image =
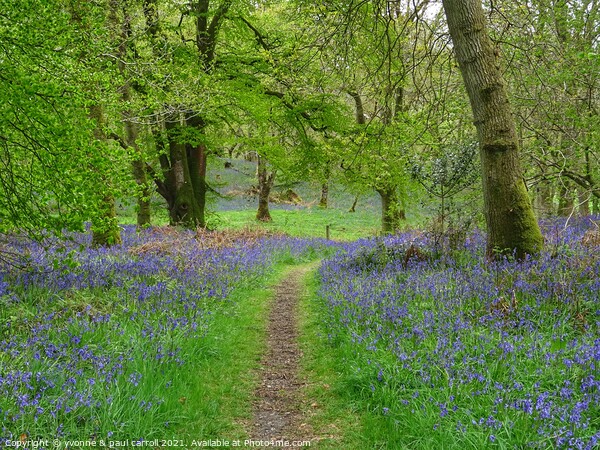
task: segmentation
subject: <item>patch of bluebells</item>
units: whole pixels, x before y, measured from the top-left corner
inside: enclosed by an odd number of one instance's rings
[[[351,379],[362,385],[361,391],[397,423],[407,437],[415,414],[434,434],[460,442],[466,435],[483,437],[482,445],[507,445],[522,448],[599,448],[600,437],[600,249],[582,246],[582,234],[594,227],[589,218],[567,223],[543,222],[548,250],[538,258],[518,262],[508,259],[493,264],[484,258],[484,235],[474,233],[459,251],[446,253],[433,260],[405,259],[406,250],[413,244],[426,254],[435,254],[433,243],[424,235],[404,234],[349,244],[334,257],[324,262],[321,269],[322,285],[320,293],[325,302],[325,326],[332,341],[351,346],[355,355],[348,365],[352,369]]]
[[[323,242],[278,237],[266,238],[249,243],[241,240],[233,245],[220,248],[204,248],[196,243],[194,233],[182,232],[165,236],[149,230],[138,233],[133,226],[122,231],[123,244],[108,248],[91,249],[88,235],[73,233],[68,241],[50,239],[41,243],[14,242],[27,257],[25,267],[0,267],[0,299],[4,299],[0,329],[0,442],[33,433],[45,437],[81,438],[85,434],[97,436],[106,425],[113,428],[106,434],[114,437],[126,430],[127,420],[119,412],[118,402],[137,405],[135,415],[147,415],[152,423],[175,419],[162,409],[165,399],[156,394],[168,394],[177,372],[198,355],[188,355],[185,342],[201,340],[211,325],[211,318],[229,305],[232,291],[262,277],[278,259],[285,256],[300,257]],[[141,373],[137,368],[153,366],[159,373]]]
[[[8,282],[4,281],[4,275],[0,274],[0,297],[10,294],[9,293],[10,284]]]

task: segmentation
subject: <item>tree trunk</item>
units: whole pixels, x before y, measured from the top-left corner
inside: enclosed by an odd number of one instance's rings
[[[166,200],[170,218],[170,224],[183,226],[191,229],[199,227],[206,228],[205,214],[206,198],[208,187],[206,183],[207,157],[206,146],[202,143],[191,141],[182,137],[184,129],[179,115],[174,115],[164,122],[164,131],[159,123],[153,127],[152,131],[159,156],[163,177],[153,176],[159,194]],[[189,112],[184,123],[186,127],[202,131],[204,127],[201,117]]]
[[[488,35],[481,0],[442,0],[456,55],[472,109],[480,147],[484,201],[484,210],[488,232],[487,243],[487,254],[491,257],[499,253],[510,254],[514,252],[517,258],[522,258],[527,254],[536,254],[542,249],[543,238],[536,220],[523,177],[519,154],[519,145],[510,106],[497,56],[498,52]]]
[[[552,191],[551,185],[546,181],[541,181],[536,187],[535,191],[534,204],[534,208],[536,212],[538,217],[543,217],[543,218],[552,216],[553,212]]]
[[[109,246],[121,243],[120,231],[116,216],[115,198],[110,190],[110,180],[107,179],[105,185],[98,188],[106,190],[101,197],[98,212],[92,219],[92,246],[96,247]],[[96,123],[94,134],[95,139],[100,142],[105,142],[107,138],[104,131],[105,121],[103,106],[96,104],[90,106],[89,115]]]
[[[354,99],[355,105],[355,111],[356,123],[360,125],[364,125],[366,123],[366,119],[364,111],[364,108],[361,96],[356,92],[352,91],[348,91],[348,94]]]
[[[360,196],[356,195],[354,200],[352,204],[350,209],[349,210],[350,213],[354,213],[356,210],[356,208],[359,197]]]
[[[104,247],[121,244],[121,238],[116,215],[116,211],[115,200],[113,196],[109,194],[104,196],[101,201],[99,212],[100,214],[92,220],[92,247],[96,248],[100,247]]]
[[[256,218],[258,221],[269,222],[272,220],[269,210],[269,200],[270,192],[275,180],[275,172],[268,173],[266,161],[263,157],[259,156],[258,159],[258,172],[257,170],[259,190],[258,201],[258,208]]]
[[[558,198],[559,202],[558,207],[558,215],[565,217],[572,215],[575,208],[574,198],[574,194],[571,188],[570,184],[563,180],[560,183],[559,188],[559,194]]]
[[[166,122],[166,126],[169,149],[169,166],[166,173],[164,185],[168,195],[163,195],[168,203],[171,225],[180,225],[188,228],[205,227],[204,212],[196,196],[193,180],[197,175],[192,176],[192,171],[199,170],[196,162],[191,160],[186,144],[181,142],[181,125],[174,119]]]
[[[198,226],[205,228],[206,224],[205,218],[207,187],[206,181],[207,163],[207,155],[206,146],[202,143],[186,143],[186,156],[189,162],[190,176],[195,199],[197,203],[198,217]],[[205,124],[200,115],[196,114],[186,118],[186,125],[193,128],[199,132],[204,132]]]
[[[396,189],[392,187],[386,186],[387,187],[375,189],[381,197],[382,209],[382,233],[391,233],[397,231],[400,227],[401,221],[405,219],[405,211],[400,207],[399,197]]]
[[[321,196],[318,207],[326,209],[328,206],[328,198],[329,186],[328,182],[326,182],[322,184],[321,189]]]

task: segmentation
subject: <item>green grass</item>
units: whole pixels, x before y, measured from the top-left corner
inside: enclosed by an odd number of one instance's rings
[[[270,210],[273,221],[268,223],[256,221],[256,208],[238,210],[208,211],[206,217],[208,227],[212,229],[265,229],[297,237],[326,237],[326,226],[330,227],[330,238],[339,241],[350,241],[362,238],[375,236],[380,233],[381,225],[380,214],[371,208],[359,209],[354,213],[332,208],[325,209],[316,207],[309,207],[291,210],[279,209],[275,207]],[[118,213],[119,221],[122,225],[135,225],[137,220],[134,205],[120,200]],[[169,220],[165,207],[156,201],[153,207],[152,224],[158,226],[168,225]]]
[[[253,393],[257,383],[257,370],[265,345],[265,331],[273,285],[283,276],[282,272],[293,260],[284,257],[266,276],[256,279],[233,292],[224,303],[212,307],[213,313],[203,321],[195,335],[185,335],[176,330],[152,342],[141,338],[143,323],[128,319],[136,310],[136,301],[125,304],[113,302],[123,293],[121,288],[74,290],[59,294],[52,294],[40,289],[29,292],[30,296],[23,295],[21,303],[2,302],[0,319],[13,322],[12,333],[31,334],[31,329],[40,325],[39,318],[51,312],[61,317],[60,323],[48,330],[48,339],[60,348],[68,348],[72,336],[78,336],[93,349],[110,348],[112,353],[122,355],[127,360],[125,372],[118,375],[110,390],[94,381],[102,372],[90,362],[82,361],[78,367],[86,376],[76,382],[88,386],[90,393],[100,406],[77,406],[79,414],[40,415],[34,422],[29,415],[13,425],[33,436],[46,436],[61,423],[65,436],[110,436],[114,439],[176,439],[190,442],[194,439],[247,439],[245,423],[250,419]],[[8,353],[0,352],[0,367],[25,367],[34,374],[51,372],[45,362],[24,352],[10,358]],[[44,394],[42,407],[51,409],[52,399],[62,394],[55,387],[67,384],[66,374],[57,371],[49,382],[41,380],[39,388]],[[82,329],[68,319],[82,313],[91,320],[109,313],[111,320]],[[179,356],[185,361],[185,365],[165,364],[156,354],[180,347]],[[144,314],[151,323],[167,323],[166,317]],[[3,403],[0,399],[0,411],[11,408]]]
[[[300,344],[304,355],[301,375],[307,382],[305,395],[315,407],[310,411],[311,425],[320,440],[312,447],[323,450],[401,449],[406,447],[391,438],[398,432],[396,424],[388,418],[375,411],[357,395],[348,384],[346,363],[352,360],[353,349],[340,343],[330,342],[324,334],[321,312],[323,306],[316,294],[320,283],[316,271],[307,281],[307,294],[303,297],[300,307]]]
[[[180,382],[182,389],[176,396],[186,398],[182,411],[190,418],[174,435],[189,442],[194,439],[226,439],[231,440],[247,438],[243,424],[250,419],[252,395],[257,382],[257,370],[265,345],[266,321],[268,317],[268,308],[273,292],[267,287],[281,276],[281,266],[264,283],[264,287],[258,287],[248,291],[238,292],[231,298],[232,302],[231,307],[217,316],[209,332],[203,339],[203,351],[192,370],[188,370],[182,375],[186,378]]]
[[[339,241],[349,241],[376,235],[380,229],[380,217],[371,211],[359,211],[352,213],[331,209],[310,208],[299,210],[285,210],[271,209],[272,222],[258,222],[255,218],[256,210],[228,211],[215,213],[211,218],[211,222],[221,229],[261,228],[298,237],[326,237],[326,226],[330,226],[330,238]]]

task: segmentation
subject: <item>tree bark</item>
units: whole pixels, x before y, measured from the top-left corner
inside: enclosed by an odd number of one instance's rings
[[[481,0],[442,0],[456,55],[471,105],[478,135],[482,168],[482,177],[484,200],[484,210],[488,232],[487,243],[487,254],[491,257],[501,254],[515,254],[517,258],[523,258],[526,254],[537,254],[542,249],[543,239],[527,191],[519,158],[519,146],[513,118],[498,59],[498,51],[494,46],[488,34]]]
[[[106,180],[105,192],[102,196],[98,208],[98,212],[92,219],[92,247],[110,246],[121,243],[120,230],[118,226],[114,196],[110,191],[110,180]],[[98,104],[93,104],[89,110],[89,115],[96,123],[94,134],[95,139],[100,142],[105,142],[107,138],[104,131],[105,121],[104,111],[102,106]]]
[[[188,228],[205,227],[204,212],[196,196],[193,180],[197,175],[192,175],[192,171],[197,171],[198,167],[189,161],[187,144],[181,142],[181,124],[173,117],[165,123],[166,127],[169,149],[168,167],[166,171],[164,186],[167,195],[163,195],[168,202],[171,225],[180,225]]]
[[[400,228],[401,221],[405,219],[405,211],[401,208],[397,190],[393,187],[388,186],[381,188],[377,188],[376,190],[380,196],[382,205],[382,229],[383,233],[392,233],[396,231]]]
[[[258,170],[257,170],[259,190],[258,199],[258,207],[256,219],[263,222],[268,222],[273,221],[269,211],[269,202],[270,192],[275,180],[275,172],[268,173],[266,161],[263,157],[259,156],[258,159]]]
[[[364,108],[361,96],[357,92],[353,91],[348,91],[348,93],[353,99],[355,103],[355,113],[356,123],[360,125],[364,125],[366,123],[366,119],[364,111]]]
[[[207,165],[207,151],[206,146],[202,143],[186,143],[186,157],[188,161],[190,173],[190,179],[197,204],[198,216],[198,226],[205,228],[206,226],[205,216],[206,204],[206,197],[208,189],[206,181]],[[198,130],[204,130],[205,124],[199,114],[186,118],[186,126],[194,128]]]
[[[145,163],[142,158],[142,153],[137,143],[138,134],[138,126],[133,117],[133,113],[128,107],[132,100],[131,85],[128,79],[129,74],[127,73],[125,63],[127,56],[128,43],[131,39],[131,17],[125,3],[119,0],[111,0],[110,5],[110,20],[119,39],[118,52],[119,59],[117,64],[120,73],[125,81],[121,89],[121,94],[124,107],[122,114],[125,131],[125,142],[134,152],[135,156],[132,162],[132,170],[135,181],[138,187],[138,192],[136,192],[137,204],[137,226],[140,227],[150,225],[151,216],[150,201],[150,189],[145,168]],[[119,6],[122,6],[123,12],[122,22],[119,24],[118,13]]]
[[[328,200],[329,186],[328,182],[324,182],[321,187],[321,195],[318,207],[325,209],[328,207]]]

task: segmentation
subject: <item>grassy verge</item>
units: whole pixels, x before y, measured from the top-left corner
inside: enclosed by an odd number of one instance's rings
[[[318,440],[312,448],[327,450],[347,449],[347,450],[396,448],[401,450],[389,441],[392,424],[386,417],[372,413],[353,391],[348,389],[345,367],[352,351],[349,346],[330,342],[324,334],[326,332],[321,319],[322,301],[316,296],[319,285],[319,277],[316,271],[307,281],[307,291],[300,304],[300,344],[304,355],[301,376],[307,380],[306,397],[310,399],[310,423]]]
[[[260,286],[250,290],[239,291],[234,294],[231,308],[216,318],[204,340],[202,353],[192,370],[185,371],[180,384],[183,390],[178,394],[186,398],[183,410],[190,419],[177,433],[178,438],[188,441],[214,439],[234,440],[248,438],[245,434],[245,425],[251,418],[251,401],[256,382],[256,372],[265,344],[265,336],[269,305],[273,293],[270,287],[281,277],[283,266],[278,266],[273,273]]]

